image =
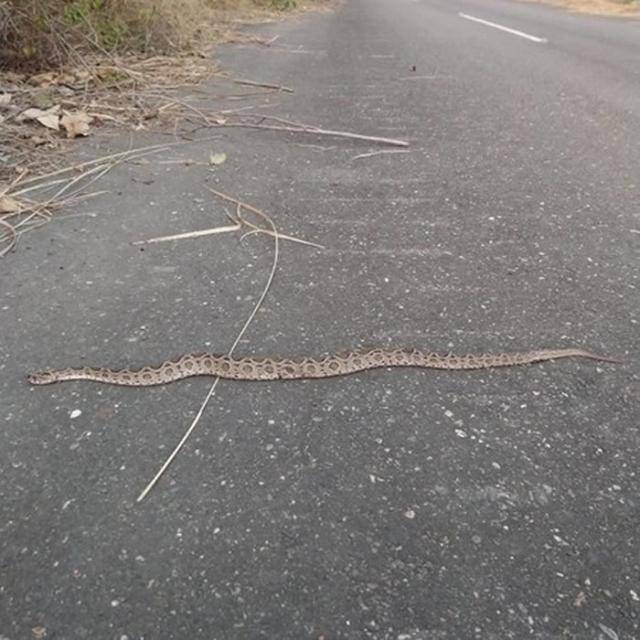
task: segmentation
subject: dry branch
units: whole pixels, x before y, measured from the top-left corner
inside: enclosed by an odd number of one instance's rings
[[[0,238],[0,242],[4,241],[6,237],[8,240],[7,244],[4,248],[0,249],[0,257],[4,256],[12,250],[16,245],[18,236],[14,226],[0,218],[0,226],[1,226],[7,229],[6,233]]]
[[[156,237],[144,240],[135,241],[130,244],[135,246],[178,240],[194,238],[223,233],[238,231],[242,228],[239,223],[234,225],[219,227],[196,231],[188,232],[166,236]]]
[[[105,192],[86,193],[88,188],[119,164],[165,150],[173,145],[153,145],[106,156],[90,161],[73,165],[39,176],[27,180],[25,171],[8,185],[0,190],[4,199],[9,198],[18,205],[10,211],[0,212],[0,257],[4,256],[16,247],[17,241],[22,234],[33,230],[52,220],[54,216],[54,211],[79,202],[87,198],[99,195]],[[44,191],[45,197],[39,200],[29,198],[25,195],[35,191]],[[75,172],[77,174],[58,179],[59,176]],[[51,195],[46,193],[53,188],[57,188]]]
[[[250,228],[254,233],[263,233],[269,235],[273,233],[270,229],[262,228],[246,220],[242,215],[241,209],[245,209],[261,217],[264,217],[264,212],[257,208],[224,193],[207,186],[206,188],[215,195],[229,202],[236,204],[237,208],[237,219],[240,224]],[[284,234],[279,234],[279,239],[291,241],[320,249],[326,249],[323,245]]]
[[[383,137],[366,135],[343,131],[323,129],[318,127],[306,125],[298,126],[271,125],[266,124],[236,121],[219,121],[208,125],[212,127],[237,127],[278,131],[292,133],[302,133],[323,136],[329,136],[371,142],[379,144],[383,144],[405,148],[409,146],[408,141]]]
[[[268,83],[257,82],[249,80],[243,79],[234,79],[233,82],[237,84],[244,85],[259,87],[263,87],[269,89],[290,93],[294,93],[294,90],[288,87],[280,85]]]
[[[352,160],[362,159],[376,156],[380,155],[399,154],[406,154],[410,152],[407,150],[381,150],[376,152],[364,153],[360,154],[353,157]]]

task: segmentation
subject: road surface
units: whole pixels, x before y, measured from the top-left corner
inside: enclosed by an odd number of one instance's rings
[[[385,639],[401,640],[562,638],[629,640],[640,638],[640,367],[639,362],[640,118],[640,22],[573,15],[546,6],[493,0],[346,0],[336,10],[256,28],[263,37],[280,36],[270,47],[234,46],[220,51],[221,62],[235,76],[287,85],[296,91],[228,104],[323,127],[410,140],[408,153],[364,155],[392,149],[339,139],[235,129],[199,132],[200,141],[113,171],[99,186],[111,192],[25,238],[17,252],[2,261],[0,376],[0,634],[4,640],[30,638],[46,629],[48,639]],[[274,254],[269,237],[224,235],[135,248],[131,240],[227,224],[224,203],[212,197],[207,184],[268,211],[282,232],[322,243],[324,251],[282,241],[278,271],[264,305],[235,353],[239,355],[317,355],[355,346],[410,346],[461,353],[578,345],[627,360],[622,366],[575,360],[479,373],[394,370],[323,381],[220,384],[192,438],[147,499],[136,504],[136,497],[184,433],[210,385],[204,378],[142,391],[79,383],[30,389],[25,374],[47,366],[152,364],[182,352],[228,349],[262,291]],[[143,133],[98,137],[81,152],[90,156],[168,139]],[[221,166],[162,164],[177,159],[205,161],[213,151],[228,154]]]

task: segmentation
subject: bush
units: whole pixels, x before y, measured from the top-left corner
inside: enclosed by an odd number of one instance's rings
[[[72,57],[76,48],[92,48],[114,52],[126,50],[146,51],[150,49],[165,51],[183,48],[194,38],[201,26],[208,10],[204,0],[0,0],[0,69],[33,69],[60,65]]]
[[[272,5],[275,9],[280,10],[288,10],[296,8],[297,4],[296,0],[272,0]]]
[[[32,70],[58,66],[72,59],[77,49],[84,50],[88,48],[111,52],[134,51],[144,52],[151,50],[162,52],[183,50],[198,39],[214,10],[234,10],[255,7],[280,10],[296,8],[297,0],[0,0],[0,69]]]

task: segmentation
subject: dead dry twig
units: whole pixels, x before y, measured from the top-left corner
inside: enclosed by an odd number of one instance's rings
[[[411,153],[407,150],[381,150],[379,151],[359,154],[353,157],[352,160],[362,159],[382,155],[387,155],[404,154]]]
[[[257,87],[261,87],[278,91],[290,93],[294,93],[294,90],[288,87],[281,85],[268,83],[258,82],[253,81],[244,79],[234,79],[233,82],[237,84]]]
[[[313,125],[297,124],[286,125],[281,123],[269,124],[269,122],[276,122],[281,119],[275,117],[256,114],[238,116],[230,118],[219,118],[207,125],[211,127],[238,127],[296,133],[301,133],[322,136],[328,136],[363,141],[405,148],[409,147],[409,142],[402,140],[384,137],[367,135],[344,131],[325,129]]]
[[[15,249],[20,236],[53,220],[55,211],[78,203],[89,198],[101,195],[104,191],[87,193],[87,189],[118,165],[126,161],[137,159],[167,149],[169,145],[154,145],[109,155],[90,161],[76,164],[42,175],[26,179],[28,172],[24,171],[8,185],[0,189],[0,203],[6,205],[0,209],[0,257],[6,256],[9,252]],[[40,198],[33,198],[26,195],[39,191],[45,195]],[[66,174],[72,174],[62,178]]]
[[[179,442],[167,458],[158,471],[137,498],[136,502],[142,502],[164,474],[175,458],[180,452],[198,424],[210,400],[213,396],[220,381],[220,377],[216,377],[211,386],[195,417]],[[279,257],[279,236],[275,225],[270,217],[261,211],[263,218],[269,225],[273,234],[274,242],[274,255],[271,269],[261,295],[249,316],[242,327],[228,352],[230,358],[265,300],[275,276]]]

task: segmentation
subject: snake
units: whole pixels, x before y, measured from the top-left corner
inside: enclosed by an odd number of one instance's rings
[[[28,375],[28,382],[33,385],[45,385],[64,381],[85,380],[124,386],[142,387],[166,384],[195,376],[209,376],[233,380],[256,381],[327,378],[347,375],[375,368],[412,367],[428,369],[453,370],[476,370],[515,366],[572,357],[586,358],[603,362],[622,363],[619,359],[595,354],[589,351],[577,348],[546,349],[511,353],[464,355],[441,354],[412,349],[377,349],[347,351],[321,358],[306,358],[299,360],[276,358],[234,357],[209,353],[187,354],[175,360],[169,360],[156,367],[146,366],[139,369],[115,369],[84,367],[46,370]]]

